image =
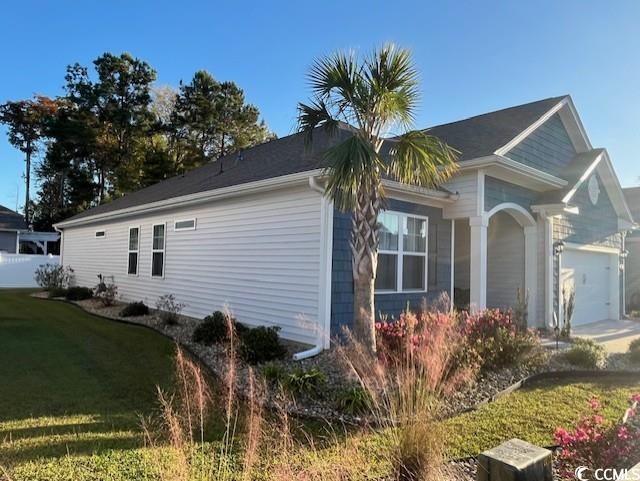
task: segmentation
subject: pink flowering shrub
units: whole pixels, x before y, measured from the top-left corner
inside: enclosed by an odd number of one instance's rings
[[[629,468],[640,462],[640,417],[637,413],[638,402],[640,401],[640,394],[636,394],[629,399],[631,405],[622,421],[614,424],[606,423],[601,414],[601,405],[598,399],[594,398],[590,401],[591,413],[581,419],[573,430],[557,428],[555,432],[555,440],[561,449],[558,457],[560,464],[560,474],[563,480],[575,480],[575,469],[580,466],[585,466],[593,469],[600,468],[611,468],[618,469]]]
[[[528,330],[521,331],[517,329],[516,322],[510,310],[504,311],[497,309],[489,309],[471,314],[464,313],[461,321],[464,334],[468,340],[469,348],[475,352],[483,370],[497,369],[519,364],[543,361],[544,354],[536,334]]]
[[[529,331],[518,331],[511,311],[503,311],[496,309],[491,309],[472,314],[465,313],[459,314],[447,311],[424,311],[418,314],[409,311],[403,312],[398,319],[376,323],[377,342],[381,356],[404,356],[407,350],[412,350],[430,340],[435,331],[448,330],[453,337],[451,341],[456,343],[456,349],[452,356],[452,362],[459,369],[482,370],[501,368],[517,364],[524,364],[533,358],[532,354],[543,353],[536,335]]]

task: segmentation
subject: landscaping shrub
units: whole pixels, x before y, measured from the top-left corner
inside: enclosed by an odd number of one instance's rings
[[[74,274],[73,269],[67,266],[65,267],[59,265],[43,264],[36,269],[34,277],[39,286],[46,290],[57,289],[66,289],[72,282]]]
[[[66,297],[67,293],[67,288],[56,287],[48,290],[48,297],[51,298],[61,298]]]
[[[160,296],[156,303],[156,309],[159,311],[158,316],[162,322],[168,325],[177,325],[179,320],[179,314],[186,305],[186,304],[177,302],[175,296],[172,294],[165,294],[167,295]]]
[[[590,369],[599,369],[605,366],[606,359],[606,351],[602,346],[590,339],[582,339],[580,338],[575,340],[571,348],[564,353],[563,357],[568,363],[574,366]]]
[[[149,308],[142,302],[134,302],[126,305],[120,312],[120,317],[131,317],[144,316],[149,314]]]
[[[465,353],[467,357],[478,360],[482,370],[492,370],[517,365],[527,364],[529,359],[538,357],[541,352],[538,336],[529,330],[518,331],[516,323],[510,311],[502,311],[498,309],[488,309],[472,314],[463,314],[462,323],[463,333],[467,340],[467,345],[471,352]]]
[[[337,404],[339,409],[343,412],[353,415],[357,415],[367,413],[371,408],[371,397],[366,390],[359,386],[356,386],[344,389],[337,394]]]
[[[294,396],[305,395],[311,397],[317,396],[321,388],[326,384],[327,378],[325,373],[315,368],[307,370],[298,368],[292,371],[285,376],[283,382],[283,386],[285,390]]]
[[[99,281],[98,285],[94,289],[94,296],[98,298],[101,302],[104,307],[109,307],[115,304],[116,299],[117,295],[117,287],[113,281],[106,280],[101,274],[98,275]]]
[[[632,363],[636,364],[640,364],[640,339],[635,339],[635,340],[631,342],[628,351],[628,356]]]
[[[566,480],[574,480],[576,468],[582,466],[593,469],[601,468],[622,469],[628,469],[640,462],[640,417],[637,413],[637,405],[640,400],[640,394],[636,394],[630,398],[630,407],[621,421],[612,425],[605,424],[601,411],[601,403],[595,398],[590,401],[591,413],[587,416],[583,417],[572,430],[557,428],[555,432],[555,441],[561,448],[558,456],[561,479]]]
[[[81,287],[76,286],[68,288],[66,295],[66,299],[72,301],[79,301],[89,299],[93,297],[93,290],[86,287]]]
[[[241,323],[237,323],[234,318],[229,318],[228,315],[220,311],[216,311],[211,315],[206,317],[200,325],[195,330],[192,337],[192,341],[208,345],[217,344],[228,340],[229,336],[229,327],[233,328],[235,333],[240,337],[249,329]]]
[[[260,327],[249,329],[240,334],[240,342],[239,352],[242,358],[247,362],[251,364],[260,364],[265,362],[284,358],[287,354],[287,350],[282,344],[278,332],[280,328],[274,327],[268,327],[260,326]]]

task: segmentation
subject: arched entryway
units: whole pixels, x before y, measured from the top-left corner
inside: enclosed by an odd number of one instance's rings
[[[518,204],[510,203],[504,203],[496,206],[487,213],[488,222],[487,231],[487,253],[486,306],[490,308],[507,308],[516,306],[518,289],[529,293],[530,298],[537,276],[527,270],[536,270],[536,261],[535,240],[536,224],[535,220],[529,212]]]

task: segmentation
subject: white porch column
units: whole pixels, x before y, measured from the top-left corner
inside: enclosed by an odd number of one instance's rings
[[[525,247],[525,292],[527,292],[529,297],[528,301],[528,320],[530,326],[539,326],[540,324],[537,314],[538,290],[537,286],[538,278],[538,267],[537,252],[538,246],[537,225],[524,227]]]
[[[545,246],[545,323],[546,327],[551,329],[555,326],[554,315],[554,294],[553,290],[554,278],[554,264],[553,241],[553,217],[549,216],[543,214],[544,224]]]
[[[487,235],[488,219],[486,215],[469,218],[470,232],[470,306],[472,310],[481,310],[486,308],[487,288]]]

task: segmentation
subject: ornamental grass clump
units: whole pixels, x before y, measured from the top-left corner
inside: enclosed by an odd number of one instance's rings
[[[448,312],[424,312],[419,315],[406,311],[399,319],[400,328],[388,324],[378,326],[378,354],[373,358],[366,345],[355,339],[348,331],[345,335],[347,342],[338,348],[344,362],[357,379],[362,389],[367,393],[370,412],[376,423],[388,434],[394,479],[400,481],[435,480],[444,476],[446,458],[445,447],[446,432],[438,420],[441,414],[442,400],[461,385],[470,381],[475,375],[473,367],[460,365],[456,361],[466,342],[459,327],[456,315]]]

